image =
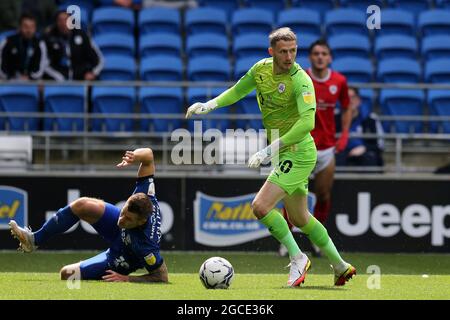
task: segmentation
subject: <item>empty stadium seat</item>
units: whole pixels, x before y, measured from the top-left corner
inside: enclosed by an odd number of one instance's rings
[[[135,57],[135,43],[133,35],[120,34],[108,33],[106,34],[102,34],[94,38],[94,40],[104,56],[109,55],[119,55],[131,57]]]
[[[427,100],[430,108],[430,114],[436,116],[443,116],[450,117],[450,90],[428,90],[428,96]],[[431,122],[431,131],[435,133],[446,133],[446,134],[450,133],[450,121],[439,121]]]
[[[80,116],[84,115],[87,110],[85,99],[86,99],[86,88],[81,86],[46,86],[44,89],[44,108],[45,112],[54,113],[75,113],[80,114]],[[44,121],[44,130],[49,131],[83,131],[85,127],[83,118],[68,118],[62,117],[60,118],[46,118]]]
[[[139,91],[139,98],[141,109],[141,113],[154,114],[154,115],[163,114],[184,114],[182,88],[144,87]],[[145,131],[168,132],[181,127],[181,119],[141,119],[141,130]]]
[[[268,56],[268,49],[269,45],[268,42],[267,35],[259,34],[244,34],[236,36],[233,45],[233,53],[236,58],[239,59],[247,57],[253,57],[257,58],[261,57]]]
[[[232,13],[238,9],[240,5],[240,0],[197,0],[200,6],[207,7],[212,7],[217,8],[223,10],[227,13],[228,17],[231,17]]]
[[[313,35],[318,39],[321,35],[321,19],[320,14],[316,11],[310,9],[302,8],[292,8],[294,9],[285,10],[281,11],[278,16],[278,23],[277,21],[279,27],[289,27],[296,33],[299,38],[302,38],[304,34],[308,34]]]
[[[450,33],[450,11],[441,9],[435,9],[433,10],[425,11],[420,14],[418,20],[418,27],[421,32],[423,36],[438,35],[436,34],[449,35]]]
[[[112,80],[131,81],[135,80],[136,74],[136,68],[135,59],[131,57],[111,55],[105,57],[105,64],[103,69],[100,75],[100,80]]]
[[[292,6],[295,7],[303,7],[321,12],[322,13],[331,10],[336,7],[335,6],[335,1],[333,0],[292,0]]]
[[[38,86],[8,85],[0,85],[0,112],[38,112]],[[34,131],[38,130],[39,120],[38,118],[18,117],[9,116],[5,118],[1,117],[0,120],[0,131],[5,129],[13,131]]]
[[[365,36],[356,34],[344,34],[342,35],[337,35],[329,37],[328,42],[332,50],[333,58],[341,58],[349,56],[365,58],[369,57],[371,52],[369,37]]]
[[[398,8],[394,9],[390,8],[382,10],[382,28],[374,30],[376,36],[396,34],[405,35],[415,36],[416,30],[415,20],[414,16],[411,12]]]
[[[218,34],[210,33],[201,34],[193,35],[187,37],[186,46],[186,52],[189,58],[201,56],[217,56],[225,58],[229,57],[228,56],[228,40],[226,36]]]
[[[346,7],[353,8],[361,10],[366,11],[367,8],[372,5],[376,5],[380,7],[381,9],[384,5],[384,1],[382,0],[339,0],[341,7]]]
[[[393,58],[401,57],[406,58],[417,59],[418,51],[418,45],[416,37],[400,35],[387,35],[378,37],[375,42],[374,52],[378,59]]]
[[[107,33],[122,33],[130,35],[134,33],[134,15],[132,10],[120,7],[107,7],[101,8],[95,10],[93,14],[92,23],[93,30],[96,35]]]
[[[328,36],[348,33],[357,34],[367,35],[368,31],[366,24],[366,15],[364,11],[348,8],[344,8],[342,9],[337,9],[327,12],[325,16],[325,25],[326,31]]]
[[[182,49],[182,41],[180,36],[175,34],[167,33],[151,33],[153,34],[148,34],[141,37],[139,43],[139,50],[141,59],[151,56],[159,55],[166,56],[180,57]]]
[[[216,33],[224,35],[227,33],[227,19],[226,12],[223,10],[215,8],[204,8],[200,7],[200,8],[191,9],[187,10],[185,17],[185,29],[189,35],[201,33]]]
[[[421,68],[419,62],[416,60],[411,59],[395,58],[380,60],[378,66],[377,77],[378,81],[382,82],[391,83],[416,83],[420,82],[421,78]]]
[[[304,35],[299,35],[297,39],[297,46],[298,44],[297,51],[297,55],[298,57],[307,58],[309,55],[309,49],[312,43],[319,39],[314,35],[306,34],[302,34]]]
[[[397,8],[401,8],[402,10],[406,10],[416,15],[417,15],[422,12],[427,10],[430,8],[431,0],[387,0],[388,6],[390,7]]]
[[[423,115],[424,113],[423,108],[425,96],[423,90],[410,90],[388,89],[382,89],[380,95],[380,102],[383,115],[403,116],[414,115]],[[383,121],[383,126],[386,132],[407,133],[421,133],[423,130],[423,123],[420,121]]]
[[[273,13],[269,11],[264,9],[256,8],[248,8],[244,9],[241,9],[234,12],[232,18],[232,30],[235,35],[241,34],[254,33],[259,33],[263,34],[267,36],[272,30],[274,23],[274,18]]]
[[[348,57],[346,58],[336,59],[332,64],[332,68],[344,74],[347,78],[349,82],[371,82],[373,75],[373,69],[372,65],[370,61],[366,59],[355,57],[356,58]]]
[[[18,30],[9,30],[7,31],[1,32],[0,35],[0,43],[5,39],[10,36],[18,32],[16,31]]]
[[[216,88],[196,88],[192,87],[187,89],[187,99],[188,105],[198,102],[205,102],[219,95],[227,89],[222,87]],[[224,132],[229,126],[229,119],[203,119],[197,116],[188,121],[188,128],[190,131],[194,131],[195,125],[194,121],[202,121],[202,130],[204,131],[211,128],[215,128],[220,130]],[[218,115],[223,114],[230,114],[230,106],[221,108],[217,108],[212,114]]]
[[[446,10],[450,9],[450,0],[435,0],[436,4],[436,7],[446,9],[448,9]]]
[[[256,97],[256,90],[254,90],[242,99],[237,103],[237,109],[238,113],[249,115],[259,115],[258,119],[245,119],[237,121],[237,128],[247,129],[249,128],[257,130],[264,128],[262,122],[261,118],[261,114]]]
[[[303,57],[297,56],[296,61],[301,67],[301,68],[305,70],[309,68],[310,68],[310,62],[309,58],[305,57]]]
[[[256,8],[260,8],[268,10],[272,12],[278,12],[284,9],[285,9],[285,0],[244,0],[244,5],[248,7]]]
[[[146,8],[139,11],[138,22],[139,30],[141,36],[152,33],[172,33],[178,35],[180,32],[180,23],[181,19],[179,10],[170,8],[160,7],[153,7],[151,8]]]
[[[263,58],[263,56],[261,59],[256,57],[244,57],[240,59],[235,60],[237,61],[236,62],[234,70],[234,79],[237,80],[247,73],[248,70],[256,63]]]
[[[429,36],[422,39],[422,56],[427,60],[445,58],[450,57],[450,35],[438,35],[434,36]]]
[[[176,57],[155,56],[157,57],[149,57],[142,60],[141,63],[140,74],[141,80],[148,81],[181,81],[183,78],[183,67],[181,59]]]
[[[93,114],[102,114],[106,115],[117,114],[133,113],[135,101],[135,89],[131,87],[94,87],[92,90],[92,96]],[[103,119],[92,119],[92,127],[93,131],[106,131],[110,132],[119,131],[131,131],[133,128],[133,119],[128,119],[107,118]]]
[[[190,81],[226,81],[230,80],[230,65],[228,59],[217,57],[206,56],[204,57],[199,57],[190,59],[188,63],[187,70],[187,76]]]
[[[433,60],[426,62],[425,67],[425,81],[433,83],[443,83],[450,84],[450,58],[446,58],[444,59],[439,59]]]

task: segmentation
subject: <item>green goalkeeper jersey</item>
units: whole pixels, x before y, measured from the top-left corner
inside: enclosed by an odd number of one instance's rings
[[[267,132],[268,138],[271,144],[273,139],[271,130],[279,130],[278,134],[284,145],[290,145],[297,144],[300,146],[313,142],[310,132],[314,126],[316,103],[313,84],[307,73],[295,62],[288,73],[278,74],[273,74],[273,58],[266,58],[258,62],[231,88],[226,91],[216,98],[217,103],[219,107],[233,104],[256,89],[258,105],[261,111],[263,124]]]

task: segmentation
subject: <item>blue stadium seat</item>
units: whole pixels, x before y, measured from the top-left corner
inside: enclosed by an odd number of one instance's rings
[[[268,42],[267,35],[259,34],[243,34],[235,37],[233,45],[233,52],[234,56],[238,59],[249,57],[258,58],[268,56],[268,49],[269,45]]]
[[[122,56],[111,56],[105,56],[105,64],[103,69],[100,75],[100,80],[112,80],[131,81],[135,80],[136,76],[136,68],[135,59],[130,57]]]
[[[191,81],[230,81],[230,64],[228,59],[224,58],[216,57],[212,56],[201,57],[193,58],[188,61],[187,72],[188,79]]]
[[[0,85],[0,112],[38,112],[38,86],[6,85]],[[13,131],[34,131],[38,130],[39,120],[38,118],[24,118],[8,117],[6,118],[0,117],[0,130],[7,129]]]
[[[183,67],[182,63],[181,58],[175,57],[155,56],[157,57],[150,57],[146,58],[141,61],[140,76],[143,81],[183,81]]]
[[[228,17],[231,17],[232,13],[238,9],[240,5],[240,0],[197,0],[200,6],[205,7],[209,7],[218,8],[225,11],[227,13]]]
[[[424,108],[423,110],[425,96],[423,90],[410,90],[388,89],[382,89],[380,96],[380,101],[382,113],[384,115],[404,116],[411,115],[424,115]],[[423,123],[419,121],[383,121],[383,126],[386,132],[407,133],[419,133],[423,132]]]
[[[93,107],[92,114],[120,114],[133,113],[135,102],[135,89],[131,87],[94,87],[92,90],[92,103]],[[117,131],[132,131],[133,127],[133,119],[126,119],[108,118],[104,119],[92,119],[92,131],[106,131],[110,132]]]
[[[396,9],[388,8],[382,10],[382,25],[380,29],[374,30],[376,36],[396,34],[415,36],[416,32],[415,17],[411,12],[404,10],[400,8]]]
[[[196,34],[201,33],[216,33],[224,35],[228,34],[227,33],[227,17],[225,11],[217,8],[201,8],[190,9],[186,12],[185,19],[185,28],[188,35]]]
[[[357,57],[366,58],[370,56],[371,50],[369,38],[366,36],[355,34],[344,34],[342,35],[337,35],[329,37],[328,42],[332,50],[333,58],[337,59],[350,56]]]
[[[134,15],[132,10],[130,9],[115,7],[107,7],[101,8],[95,10],[93,14],[92,23],[93,30],[96,35],[107,33],[120,33],[129,34],[129,35],[134,33]]]
[[[360,89],[359,91],[360,99],[361,97],[360,113],[363,118],[367,118],[373,110],[373,106],[375,102],[375,95],[374,90],[370,89]]]
[[[376,5],[380,7],[381,9],[384,5],[384,1],[382,0],[339,0],[341,7],[345,7],[354,8],[359,10],[363,10],[365,12],[370,5]]]
[[[181,22],[180,14],[179,10],[170,8],[160,7],[144,8],[139,12],[138,21],[139,30],[141,36],[152,33],[172,33],[178,35],[180,32],[180,26]]]
[[[187,102],[189,106],[196,102],[205,102],[219,95],[228,88],[221,87],[217,88],[196,88],[192,87],[187,89]],[[220,130],[223,132],[228,128],[230,123],[228,119],[202,119],[197,117],[188,121],[188,128],[190,131],[194,131],[195,125],[194,121],[202,121],[202,130],[204,131],[211,128],[215,128]],[[221,114],[229,114],[231,107],[217,108],[212,114],[220,115]]]
[[[430,114],[436,116],[443,116],[450,117],[450,90],[428,90],[428,97],[427,101],[430,108]],[[438,121],[434,122],[431,122],[431,131],[435,133],[441,132],[448,134],[450,133],[450,121]]]
[[[416,15],[420,14],[420,13],[429,9],[430,8],[431,0],[387,0],[388,6],[390,7],[397,8],[401,8],[402,10],[406,10]]]
[[[217,56],[225,58],[229,57],[228,56],[228,40],[226,36],[227,35],[223,35],[211,33],[203,33],[205,34],[200,34],[188,36],[186,42],[186,53],[189,58],[208,55],[211,56]]]
[[[135,44],[134,37],[131,35],[122,34],[106,33],[94,37],[94,40],[104,56],[111,55],[118,55],[122,56],[135,57]]]
[[[418,20],[418,27],[421,32],[423,36],[438,35],[436,34],[449,35],[450,33],[450,11],[441,9],[435,9],[433,10],[425,11],[420,14]]]
[[[81,86],[56,86],[46,86],[44,89],[44,108],[45,112],[54,113],[78,113],[82,116],[87,112],[86,101],[86,88]],[[44,130],[49,131],[82,131],[85,129],[84,124],[84,120],[81,118],[46,118],[44,121]]]
[[[377,59],[394,58],[400,57],[405,58],[417,59],[418,53],[418,45],[416,37],[400,35],[387,35],[378,37],[375,42],[374,52],[377,58]]]
[[[314,42],[319,39],[314,35],[306,34],[302,34],[304,35],[299,35],[297,39],[298,46],[297,51],[297,57],[307,58],[309,55],[309,48],[313,42]]]
[[[285,5],[286,0],[244,0],[244,5],[248,7],[256,8],[260,8],[268,10],[272,12],[278,12],[284,9],[285,9],[286,5],[286,3]]]
[[[347,8],[342,9],[337,9],[327,12],[325,16],[325,22],[326,32],[328,36],[348,33],[357,34],[367,35],[368,31],[366,24],[366,15],[364,11],[353,9]]]
[[[16,31],[18,30],[9,30],[7,31],[1,32],[0,35],[0,43],[5,39],[10,36],[18,32]]]
[[[141,59],[151,56],[159,55],[166,56],[180,57],[182,49],[182,41],[180,36],[175,34],[167,33],[152,33],[141,37],[139,43],[139,50]]]
[[[450,58],[446,58],[444,59],[439,59],[427,61],[425,65],[425,81],[433,83],[443,83],[450,84]]]
[[[292,0],[292,6],[295,7],[303,7],[317,11],[323,13],[327,11],[331,10],[335,8],[335,0]]]
[[[448,9],[446,10],[450,9],[450,0],[435,0],[436,4],[436,7],[446,9]]]
[[[400,58],[393,58],[387,59],[379,60],[377,75],[378,81],[388,83],[416,83],[420,82],[421,78],[421,68],[419,63],[417,60]]]
[[[350,57],[345,58],[337,59],[332,63],[333,69],[342,73],[346,76],[349,82],[371,82],[373,75],[373,66],[369,60],[357,57],[354,58]]]
[[[260,117],[257,119],[246,119],[237,121],[237,128],[247,129],[248,128],[258,130],[264,128],[262,122],[261,118],[261,114],[256,97],[256,89],[249,94],[237,103],[237,112],[242,114],[253,115],[257,115]]]
[[[141,113],[146,114],[184,114],[182,88],[149,87],[140,88],[139,98],[141,109]],[[181,119],[141,119],[141,130],[144,131],[168,132],[181,127]]]
[[[247,8],[245,9],[241,9],[234,12],[232,18],[232,30],[234,35],[253,33],[259,33],[263,34],[267,36],[272,30],[274,23],[274,18],[273,13],[269,11],[264,9],[254,8]]]
[[[304,34],[308,34],[313,35],[318,39],[321,35],[321,19],[320,14],[316,11],[310,9],[302,8],[292,8],[294,9],[285,10],[281,11],[278,16],[278,23],[277,21],[279,27],[290,27],[297,35],[301,39]]]
[[[235,80],[239,80],[242,76],[246,74],[249,69],[256,63],[260,60],[264,58],[264,57],[259,58],[257,57],[244,57],[240,59],[235,60],[237,61],[236,62],[234,70],[234,78]]]
[[[422,39],[422,56],[425,60],[438,59],[443,58],[450,57],[450,35],[437,35],[435,36],[429,36]]]
[[[297,56],[296,61],[301,67],[302,69],[307,70],[309,67],[310,69],[310,61],[308,57],[305,57]]]

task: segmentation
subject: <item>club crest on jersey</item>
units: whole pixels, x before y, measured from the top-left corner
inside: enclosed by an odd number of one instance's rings
[[[336,85],[331,85],[330,87],[329,85],[329,90],[331,94],[335,95],[336,94],[338,90]]]
[[[152,266],[153,265],[156,263],[156,258],[153,253],[150,253],[150,254],[144,257],[144,259],[148,265]]]
[[[304,92],[302,93],[303,101],[308,104],[314,103],[313,102],[313,94],[310,92]]]
[[[285,91],[286,87],[287,86],[283,83],[279,83],[278,87],[278,91],[279,93],[283,93]]]

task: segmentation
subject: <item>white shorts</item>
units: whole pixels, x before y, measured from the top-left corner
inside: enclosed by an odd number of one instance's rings
[[[313,178],[318,173],[325,169],[331,163],[334,158],[335,154],[335,147],[331,147],[326,149],[317,151],[317,160],[316,165],[310,177]]]

